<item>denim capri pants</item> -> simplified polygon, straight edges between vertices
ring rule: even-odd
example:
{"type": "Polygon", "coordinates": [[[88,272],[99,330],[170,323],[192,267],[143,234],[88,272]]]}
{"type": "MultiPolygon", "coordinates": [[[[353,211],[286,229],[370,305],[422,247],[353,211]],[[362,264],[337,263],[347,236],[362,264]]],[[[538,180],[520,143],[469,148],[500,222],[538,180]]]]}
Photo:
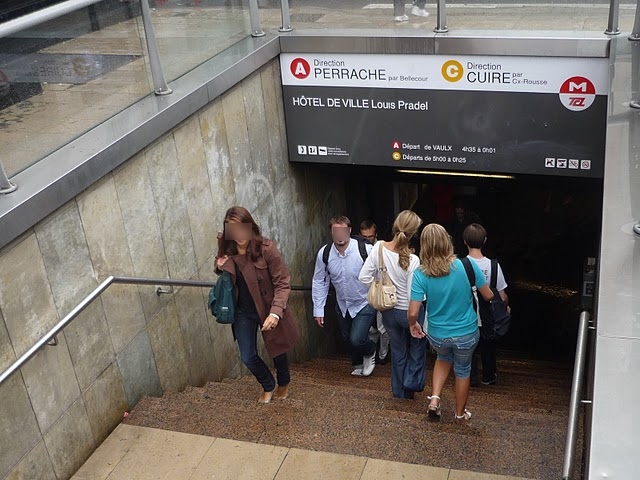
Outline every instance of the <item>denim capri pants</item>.
{"type": "Polygon", "coordinates": [[[437,354],[437,359],[447,362],[453,365],[455,377],[463,379],[470,377],[472,359],[474,351],[480,338],[479,330],[476,329],[474,333],[462,336],[442,339],[433,337],[427,333],[430,344],[437,354]]]}

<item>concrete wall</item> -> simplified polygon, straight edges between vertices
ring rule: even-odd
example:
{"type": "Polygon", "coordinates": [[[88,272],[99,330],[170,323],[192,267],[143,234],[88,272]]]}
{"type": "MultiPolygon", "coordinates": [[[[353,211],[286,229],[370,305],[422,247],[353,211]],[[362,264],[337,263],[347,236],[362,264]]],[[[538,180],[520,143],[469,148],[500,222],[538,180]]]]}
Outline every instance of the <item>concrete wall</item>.
{"type": "MultiPolygon", "coordinates": [[[[344,208],[344,188],[340,181],[326,178],[309,167],[292,167],[287,161],[284,120],[277,62],[272,62],[134,157],[0,252],[0,370],[4,370],[108,275],[124,275],[212,279],[215,236],[227,207],[240,203],[254,213],[265,234],[277,242],[292,272],[292,284],[309,285],[313,258],[326,236],[326,219],[344,208]]],[[[206,289],[179,288],[174,295],[156,297],[153,287],[112,286],[59,336],[59,346],[45,348],[0,389],[0,479],[68,479],[143,395],[156,395],[244,373],[229,327],[217,325],[206,309],[206,289]]],[[[313,327],[308,294],[292,293],[291,307],[297,312],[303,338],[293,355],[298,361],[331,346],[331,341],[313,327]]]]}

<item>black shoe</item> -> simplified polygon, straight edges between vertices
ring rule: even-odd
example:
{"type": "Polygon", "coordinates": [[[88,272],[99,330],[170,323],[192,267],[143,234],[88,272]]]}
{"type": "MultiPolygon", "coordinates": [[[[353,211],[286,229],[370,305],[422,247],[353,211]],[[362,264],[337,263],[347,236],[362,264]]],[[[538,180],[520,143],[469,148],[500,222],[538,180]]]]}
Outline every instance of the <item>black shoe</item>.
{"type": "Polygon", "coordinates": [[[389,354],[388,354],[383,358],[378,357],[378,359],[377,363],[381,364],[379,365],[384,365],[388,363],[389,359],[389,354]]]}
{"type": "Polygon", "coordinates": [[[493,379],[491,379],[487,381],[483,379],[482,384],[483,385],[492,385],[496,383],[497,379],[497,374],[494,374],[493,379]]]}

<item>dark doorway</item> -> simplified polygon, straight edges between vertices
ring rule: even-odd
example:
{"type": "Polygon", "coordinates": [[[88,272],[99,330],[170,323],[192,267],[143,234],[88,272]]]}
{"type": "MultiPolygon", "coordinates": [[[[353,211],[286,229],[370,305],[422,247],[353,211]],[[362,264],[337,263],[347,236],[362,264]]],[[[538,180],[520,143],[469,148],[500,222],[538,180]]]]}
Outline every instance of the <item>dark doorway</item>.
{"type": "Polygon", "coordinates": [[[513,315],[512,330],[501,341],[500,349],[531,359],[573,361],[579,315],[583,263],[586,257],[597,257],[601,228],[603,187],[600,180],[526,176],[507,179],[400,174],[381,168],[362,167],[344,169],[347,193],[347,212],[356,227],[365,217],[378,223],[380,238],[389,238],[396,209],[410,208],[420,214],[425,223],[438,222],[450,229],[447,221],[453,214],[453,201],[462,199],[467,209],[476,213],[488,232],[488,240],[484,252],[487,257],[497,257],[505,274],[513,315]]]}

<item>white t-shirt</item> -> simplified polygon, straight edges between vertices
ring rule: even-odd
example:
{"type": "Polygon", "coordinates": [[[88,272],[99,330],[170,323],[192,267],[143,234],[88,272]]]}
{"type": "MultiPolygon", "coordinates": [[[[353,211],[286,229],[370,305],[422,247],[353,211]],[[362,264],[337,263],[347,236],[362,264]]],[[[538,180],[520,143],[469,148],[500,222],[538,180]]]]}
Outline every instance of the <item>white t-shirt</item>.
{"type": "MultiPolygon", "coordinates": [[[[486,257],[482,257],[481,259],[477,259],[470,256],[468,258],[474,261],[478,266],[483,273],[485,277],[487,284],[489,284],[491,277],[491,260],[486,257]]],[[[507,288],[507,284],[504,277],[502,270],[498,263],[498,269],[496,287],[498,291],[502,291],[507,288]]]]}
{"type": "Polygon", "coordinates": [[[407,270],[402,269],[399,264],[399,254],[381,246],[386,242],[378,241],[374,246],[365,262],[359,275],[359,280],[363,283],[368,285],[372,283],[378,267],[379,248],[383,248],[383,260],[389,276],[396,289],[396,293],[398,301],[396,309],[403,310],[408,310],[414,270],[420,265],[419,258],[413,254],[410,255],[410,259],[409,266],[407,270]]]}

